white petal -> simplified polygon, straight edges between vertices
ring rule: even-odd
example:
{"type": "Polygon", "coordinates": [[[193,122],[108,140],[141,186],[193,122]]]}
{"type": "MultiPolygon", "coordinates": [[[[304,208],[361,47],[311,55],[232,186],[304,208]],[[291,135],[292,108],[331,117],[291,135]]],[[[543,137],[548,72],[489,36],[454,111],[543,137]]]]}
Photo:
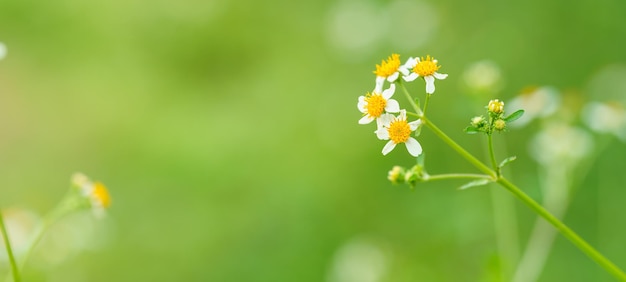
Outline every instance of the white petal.
{"type": "Polygon", "coordinates": [[[408,82],[410,82],[418,78],[420,76],[416,73],[413,72],[406,76],[403,76],[403,79],[408,82]]]}
{"type": "Polygon", "coordinates": [[[386,113],[382,115],[377,119],[377,124],[379,128],[382,127],[388,127],[393,120],[394,118],[395,117],[391,114],[386,113]]]}
{"type": "Polygon", "coordinates": [[[383,140],[389,140],[389,136],[387,128],[381,127],[379,127],[375,132],[376,135],[378,139],[383,140]]]}
{"type": "Polygon", "coordinates": [[[409,74],[409,70],[408,68],[404,66],[400,66],[399,68],[399,72],[402,73],[403,76],[405,76],[409,74]]]}
{"type": "Polygon", "coordinates": [[[429,76],[425,76],[424,79],[426,83],[426,93],[430,94],[434,93],[435,89],[434,80],[436,79],[431,75],[429,76]]]}
{"type": "Polygon", "coordinates": [[[401,110],[399,115],[398,118],[398,119],[405,120],[406,120],[406,110],[402,109],[404,110],[401,110]]]}
{"type": "Polygon", "coordinates": [[[359,110],[363,113],[367,112],[366,111],[366,107],[367,103],[365,102],[365,98],[364,96],[360,96],[358,99],[358,101],[357,106],[359,110]]]}
{"type": "Polygon", "coordinates": [[[386,155],[394,149],[396,145],[393,141],[390,140],[384,147],[382,151],[383,155],[386,155]]]}
{"type": "Polygon", "coordinates": [[[443,74],[435,72],[433,75],[436,79],[442,80],[446,78],[447,78],[448,74],[443,74]]]}
{"type": "Polygon", "coordinates": [[[408,123],[410,127],[411,131],[415,131],[419,126],[420,124],[421,126],[422,122],[421,120],[415,120],[417,121],[410,122],[408,123]]]}
{"type": "Polygon", "coordinates": [[[385,109],[386,113],[387,112],[395,113],[400,111],[399,103],[396,100],[392,99],[388,99],[387,102],[385,109]]]}
{"type": "Polygon", "coordinates": [[[405,142],[405,144],[407,149],[410,154],[415,157],[419,156],[422,152],[422,148],[419,142],[415,139],[411,137],[405,142]]]}
{"type": "Polygon", "coordinates": [[[376,93],[381,93],[382,91],[383,86],[385,79],[384,77],[378,76],[376,78],[376,83],[375,88],[373,92],[376,93]]]}
{"type": "Polygon", "coordinates": [[[389,88],[383,91],[382,94],[383,98],[386,100],[393,96],[393,95],[395,91],[395,84],[391,84],[389,88]]]}
{"type": "Polygon", "coordinates": [[[368,124],[372,122],[375,119],[368,115],[366,115],[362,117],[358,122],[360,124],[368,124]]]}
{"type": "Polygon", "coordinates": [[[417,58],[410,57],[407,61],[403,66],[403,67],[407,69],[411,69],[415,67],[417,64],[419,59],[417,58]]]}
{"type": "Polygon", "coordinates": [[[399,75],[399,72],[395,71],[397,72],[395,72],[391,75],[388,78],[387,76],[387,81],[392,82],[396,81],[399,75]]]}

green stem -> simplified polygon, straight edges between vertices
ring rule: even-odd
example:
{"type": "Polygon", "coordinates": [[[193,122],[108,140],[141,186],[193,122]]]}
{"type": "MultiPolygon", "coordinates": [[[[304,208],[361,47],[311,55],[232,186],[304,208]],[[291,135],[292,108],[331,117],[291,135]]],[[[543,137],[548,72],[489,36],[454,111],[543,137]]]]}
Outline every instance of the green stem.
{"type": "Polygon", "coordinates": [[[496,173],[497,177],[501,175],[500,170],[498,166],[496,161],[493,147],[492,134],[488,133],[490,134],[487,134],[488,138],[488,148],[492,165],[493,168],[496,173]]]}
{"type": "Polygon", "coordinates": [[[4,241],[4,243],[8,256],[12,269],[13,277],[15,282],[19,282],[20,281],[20,277],[17,265],[11,246],[8,233],[6,229],[3,217],[1,211],[0,214],[0,227],[4,241]]]}
{"type": "Polygon", "coordinates": [[[419,107],[413,99],[403,83],[402,83],[400,79],[398,83],[400,85],[403,90],[403,91],[409,102],[412,106],[417,114],[421,117],[423,114],[419,107]]]}
{"type": "Polygon", "coordinates": [[[600,253],[566,225],[531,198],[516,186],[503,177],[500,177],[496,182],[500,184],[528,206],[551,224],[565,237],[592,259],[615,277],[622,281],[626,281],[626,274],[618,267],[600,253]]]}
{"type": "Polygon", "coordinates": [[[622,281],[626,281],[626,274],[618,267],[596,250],[577,234],[521,190],[516,186],[503,177],[498,175],[484,164],[456,143],[425,117],[422,117],[423,123],[427,126],[446,143],[458,153],[484,173],[491,176],[498,183],[509,191],[552,225],[576,246],[607,271],[622,281]]]}
{"type": "Polygon", "coordinates": [[[424,103],[423,115],[425,116],[426,115],[426,111],[428,106],[429,99],[431,95],[432,94],[426,94],[426,97],[424,103]]]}
{"type": "Polygon", "coordinates": [[[430,181],[436,180],[451,179],[492,179],[492,177],[488,175],[480,174],[469,174],[459,173],[456,173],[452,174],[446,174],[430,175],[423,180],[430,181]]]}
{"type": "Polygon", "coordinates": [[[425,117],[422,117],[421,119],[424,125],[428,127],[441,139],[446,143],[453,149],[472,164],[485,174],[489,175],[492,179],[497,180],[497,174],[471,154],[468,152],[455,142],[436,126],[429,120],[425,117]]]}

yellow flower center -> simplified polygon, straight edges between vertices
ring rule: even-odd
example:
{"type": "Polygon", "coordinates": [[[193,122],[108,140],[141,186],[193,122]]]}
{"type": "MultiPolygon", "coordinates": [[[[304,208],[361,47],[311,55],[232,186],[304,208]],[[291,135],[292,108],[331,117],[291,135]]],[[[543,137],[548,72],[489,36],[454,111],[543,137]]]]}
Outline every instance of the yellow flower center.
{"type": "Polygon", "coordinates": [[[401,64],[400,59],[398,54],[392,54],[387,60],[383,60],[380,65],[376,64],[376,70],[373,72],[378,76],[383,77],[387,77],[392,75],[393,73],[397,72],[401,64]]]}
{"type": "Polygon", "coordinates": [[[396,144],[402,143],[406,142],[409,138],[411,133],[411,130],[409,125],[406,120],[402,119],[395,119],[389,126],[388,131],[390,139],[396,144]]]}
{"type": "Polygon", "coordinates": [[[368,93],[365,98],[367,114],[371,117],[377,118],[381,116],[386,106],[387,101],[383,98],[382,94],[376,93],[368,94],[370,93],[368,93]]]}
{"type": "Polygon", "coordinates": [[[432,75],[439,70],[440,66],[437,65],[437,60],[429,56],[428,56],[424,60],[423,56],[418,64],[413,68],[413,72],[417,73],[418,75],[423,77],[432,75]]]}
{"type": "Polygon", "coordinates": [[[96,200],[101,203],[101,204],[104,208],[108,208],[111,204],[111,200],[110,193],[109,195],[107,188],[101,183],[97,182],[95,183],[94,184],[94,188],[92,196],[96,200]]]}

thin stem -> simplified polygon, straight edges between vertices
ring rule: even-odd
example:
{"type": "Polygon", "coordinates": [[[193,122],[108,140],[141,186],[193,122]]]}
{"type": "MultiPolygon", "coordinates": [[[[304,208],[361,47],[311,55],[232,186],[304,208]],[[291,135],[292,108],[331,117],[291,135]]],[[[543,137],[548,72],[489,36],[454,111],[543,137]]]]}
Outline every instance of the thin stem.
{"type": "Polygon", "coordinates": [[[11,246],[8,233],[6,229],[3,217],[1,211],[0,213],[0,227],[4,241],[4,243],[12,269],[13,277],[15,282],[19,282],[20,281],[20,277],[17,265],[11,246]]]}
{"type": "Polygon", "coordinates": [[[449,137],[429,120],[425,117],[422,117],[421,119],[424,125],[428,127],[441,139],[446,143],[453,149],[481,171],[486,174],[490,176],[494,181],[497,177],[494,171],[493,171],[479,160],[460,146],[449,137]]]}
{"type": "Polygon", "coordinates": [[[531,198],[516,186],[507,180],[506,178],[500,177],[497,182],[512,193],[519,199],[554,226],[564,236],[591,258],[613,275],[622,281],[626,281],[626,274],[619,268],[590,245],[566,225],[531,198]]]}
{"type": "Polygon", "coordinates": [[[423,123],[431,129],[435,134],[469,162],[486,174],[491,176],[499,184],[515,195],[519,199],[556,228],[564,236],[592,259],[615,277],[622,281],[626,281],[626,274],[619,268],[590,245],[566,225],[544,208],[526,194],[516,186],[503,177],[498,175],[475,157],[461,147],[425,117],[421,117],[423,123]]]}
{"type": "Polygon", "coordinates": [[[446,174],[430,175],[424,179],[427,181],[439,180],[448,179],[492,179],[492,177],[488,175],[480,174],[471,174],[459,173],[456,173],[452,174],[446,174]]]}
{"type": "Polygon", "coordinates": [[[492,165],[493,168],[496,173],[497,176],[500,176],[500,170],[498,166],[496,161],[493,147],[492,134],[489,133],[487,134],[488,138],[488,148],[492,165]]]}
{"type": "Polygon", "coordinates": [[[426,97],[424,103],[423,114],[425,117],[427,109],[430,96],[432,95],[430,94],[426,94],[426,97]]]}
{"type": "Polygon", "coordinates": [[[418,116],[421,117],[423,114],[419,107],[413,99],[403,83],[400,80],[398,83],[401,87],[410,104],[411,104],[418,116]]]}

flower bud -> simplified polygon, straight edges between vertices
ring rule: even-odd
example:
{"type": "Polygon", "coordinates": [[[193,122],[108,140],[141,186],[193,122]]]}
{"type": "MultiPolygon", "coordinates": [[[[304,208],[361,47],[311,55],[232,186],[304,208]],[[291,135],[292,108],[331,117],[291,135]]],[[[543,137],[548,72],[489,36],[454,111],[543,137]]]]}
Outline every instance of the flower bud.
{"type": "Polygon", "coordinates": [[[506,122],[504,120],[500,119],[499,119],[494,122],[494,128],[498,131],[503,131],[506,127],[506,122]]]}
{"type": "Polygon", "coordinates": [[[485,122],[485,118],[482,116],[476,116],[471,119],[471,125],[477,128],[479,128],[483,126],[485,122]]]}
{"type": "Polygon", "coordinates": [[[402,167],[398,166],[394,166],[388,173],[388,180],[392,182],[394,184],[403,183],[405,180],[405,169],[402,167]]]}
{"type": "Polygon", "coordinates": [[[491,100],[488,105],[488,111],[495,114],[500,114],[504,112],[504,102],[500,101],[497,99],[493,100],[491,100]]]}

